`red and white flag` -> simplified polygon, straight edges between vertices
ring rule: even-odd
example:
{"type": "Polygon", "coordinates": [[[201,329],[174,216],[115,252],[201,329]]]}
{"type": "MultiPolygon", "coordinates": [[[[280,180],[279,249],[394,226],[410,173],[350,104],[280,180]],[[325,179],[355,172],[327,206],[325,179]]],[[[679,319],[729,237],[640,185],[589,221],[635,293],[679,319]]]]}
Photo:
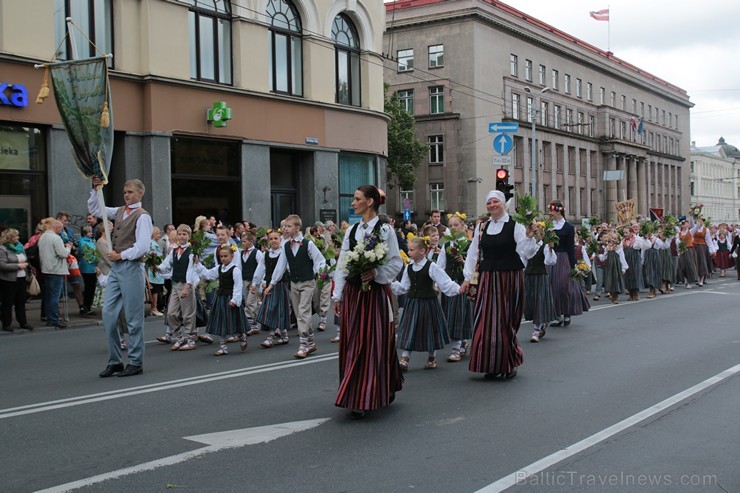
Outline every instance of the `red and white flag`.
{"type": "Polygon", "coordinates": [[[594,19],[598,21],[609,21],[609,9],[607,8],[608,9],[604,9],[597,11],[592,11],[590,12],[590,16],[594,19]]]}

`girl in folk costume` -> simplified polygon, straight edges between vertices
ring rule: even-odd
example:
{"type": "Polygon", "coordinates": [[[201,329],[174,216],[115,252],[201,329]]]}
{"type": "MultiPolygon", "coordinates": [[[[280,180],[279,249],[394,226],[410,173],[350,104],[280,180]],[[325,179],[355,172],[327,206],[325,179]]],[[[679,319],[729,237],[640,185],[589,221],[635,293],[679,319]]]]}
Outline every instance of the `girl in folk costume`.
{"type": "Polygon", "coordinates": [[[460,286],[452,280],[440,266],[426,258],[427,250],[427,243],[425,239],[416,237],[409,240],[409,255],[411,262],[404,271],[402,281],[394,281],[391,286],[394,294],[408,294],[398,329],[398,345],[402,352],[399,364],[402,371],[408,371],[410,351],[426,351],[429,355],[424,369],[436,369],[436,350],[443,348],[449,341],[445,317],[434,288],[435,282],[443,294],[450,296],[460,295],[460,286]]]}
{"type": "Polygon", "coordinates": [[[606,261],[603,261],[598,257],[605,252],[605,250],[608,233],[607,229],[601,229],[597,235],[598,252],[595,253],[592,259],[592,263],[594,267],[593,271],[596,281],[596,286],[594,289],[593,301],[600,301],[600,294],[605,294],[604,281],[606,265],[606,261]]]}
{"type": "Polygon", "coordinates": [[[696,262],[693,244],[693,235],[689,228],[688,220],[684,220],[681,224],[681,229],[677,236],[678,250],[679,254],[678,263],[677,278],[678,282],[684,282],[687,289],[690,289],[697,280],[697,273],[696,262]]]}
{"type": "Polygon", "coordinates": [[[554,326],[569,326],[571,322],[571,316],[579,315],[589,310],[590,305],[578,281],[572,278],[571,271],[576,265],[575,250],[575,228],[564,219],[564,206],[560,200],[553,200],[549,205],[549,211],[556,233],[559,238],[559,244],[554,247],[557,257],[556,264],[548,267],[548,272],[557,315],[557,320],[549,325],[554,326]]]}
{"type": "Polygon", "coordinates": [[[524,281],[525,294],[524,305],[524,320],[533,320],[534,330],[529,342],[537,343],[544,337],[548,323],[557,318],[547,268],[557,263],[557,257],[552,244],[542,244],[535,255],[528,262],[524,272],[525,276],[524,281]]]}
{"type": "Polygon", "coordinates": [[[209,333],[219,337],[220,349],[213,354],[216,356],[222,356],[228,354],[226,340],[229,336],[238,335],[240,342],[240,349],[244,352],[247,348],[247,331],[249,327],[243,307],[243,282],[239,263],[233,261],[237,249],[236,245],[228,244],[222,244],[218,253],[221,263],[208,270],[196,260],[195,270],[202,279],[213,280],[218,279],[218,285],[209,316],[207,328],[209,333]]]}
{"type": "Polygon", "coordinates": [[[629,267],[627,271],[624,275],[624,286],[629,294],[628,301],[640,301],[639,291],[643,285],[642,264],[642,258],[643,240],[634,231],[633,226],[627,225],[622,228],[623,234],[622,245],[623,253],[629,267]]]}
{"type": "MultiPolygon", "coordinates": [[[[585,240],[576,232],[574,236],[574,251],[576,262],[582,260],[589,266],[589,270],[593,271],[592,262],[587,252],[585,240]]],[[[592,276],[590,275],[579,281],[586,294],[584,295],[591,295],[592,280],[592,276]]]]}
{"type": "Polygon", "coordinates": [[[690,230],[693,237],[693,244],[697,275],[697,281],[699,286],[703,286],[707,276],[711,275],[712,271],[712,266],[710,254],[713,253],[713,245],[709,229],[704,226],[704,217],[699,217],[696,222],[690,230]]]}
{"type": "Polygon", "coordinates": [[[720,277],[725,277],[725,271],[734,265],[730,256],[730,242],[728,241],[726,232],[719,231],[716,243],[717,249],[715,255],[715,262],[717,267],[720,271],[720,277]]]}
{"type": "Polygon", "coordinates": [[[625,258],[620,239],[618,233],[612,232],[608,234],[607,244],[603,253],[598,256],[601,261],[606,263],[604,278],[604,283],[605,289],[613,304],[619,304],[618,296],[623,290],[623,276],[630,268],[625,258]]]}
{"type": "MultiPolygon", "coordinates": [[[[447,296],[443,292],[441,302],[447,324],[448,333],[453,345],[451,353],[447,358],[447,362],[459,362],[466,353],[468,340],[472,337],[472,304],[467,296],[458,293],[452,296],[447,296]]],[[[444,244],[437,263],[453,281],[461,284],[464,280],[463,269],[469,241],[466,233],[467,227],[464,221],[464,215],[456,211],[455,215],[448,215],[448,223],[451,230],[450,239],[444,244]]]]}
{"type": "Polygon", "coordinates": [[[662,280],[662,284],[659,290],[663,294],[673,290],[673,285],[676,281],[676,277],[678,257],[675,229],[674,226],[666,224],[659,230],[658,235],[659,253],[661,262],[662,280]]]}
{"type": "Polygon", "coordinates": [[[381,224],[378,217],[378,209],[382,203],[380,191],[374,185],[362,185],[355,190],[352,205],[354,213],[361,216],[361,221],[347,230],[342,245],[338,265],[346,265],[359,241],[367,237],[383,243],[387,248],[386,261],[371,270],[351,274],[339,268],[335,271],[334,311],[340,318],[342,333],[339,345],[339,385],[335,405],[353,410],[350,417],[354,419],[362,418],[366,411],[388,406],[394,400],[396,392],[401,390],[403,382],[395,346],[395,332],[392,318],[391,291],[390,285],[402,267],[396,236],[390,224],[381,224]],[[369,285],[370,289],[363,289],[363,285],[369,285]]]}
{"type": "MultiPolygon", "coordinates": [[[[288,332],[290,325],[289,290],[289,281],[286,275],[281,280],[275,284],[273,289],[269,296],[264,296],[262,303],[256,316],[256,320],[268,334],[265,340],[260,344],[265,348],[271,348],[275,345],[281,345],[289,343],[288,332]]],[[[256,294],[258,285],[262,284],[263,289],[271,283],[273,272],[284,250],[281,246],[283,240],[280,229],[268,230],[268,240],[269,248],[260,261],[254,275],[250,289],[256,294]]]]}
{"type": "Polygon", "coordinates": [[[474,309],[473,336],[470,348],[469,371],[486,374],[487,378],[498,377],[513,378],[523,361],[523,353],[516,336],[521,322],[524,300],[524,263],[537,253],[538,245],[534,237],[534,225],[526,227],[515,222],[506,212],[504,194],[496,189],[486,195],[486,207],[491,216],[489,220],[480,223],[470,245],[464,269],[463,291],[467,292],[475,270],[479,275],[479,281],[474,309]]]}
{"type": "Polygon", "coordinates": [[[436,263],[441,255],[442,249],[439,245],[440,239],[439,230],[436,226],[430,225],[426,225],[423,230],[423,236],[428,237],[428,247],[426,256],[428,260],[436,263]]]}
{"type": "Polygon", "coordinates": [[[643,247],[644,284],[649,290],[648,299],[656,298],[657,288],[664,292],[662,288],[663,284],[663,267],[661,258],[662,242],[656,234],[648,233],[643,239],[643,247]]]}

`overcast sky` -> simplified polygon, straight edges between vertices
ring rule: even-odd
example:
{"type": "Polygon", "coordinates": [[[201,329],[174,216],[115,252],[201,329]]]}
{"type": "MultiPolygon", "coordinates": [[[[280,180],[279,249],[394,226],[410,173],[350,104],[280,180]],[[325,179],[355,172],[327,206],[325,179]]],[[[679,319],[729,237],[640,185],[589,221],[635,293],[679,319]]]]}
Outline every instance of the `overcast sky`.
{"type": "Polygon", "coordinates": [[[504,0],[505,3],[599,48],[606,50],[608,42],[608,24],[590,18],[589,12],[609,8],[611,21],[610,49],[614,55],[687,91],[694,106],[691,110],[691,140],[699,147],[712,146],[722,137],[728,142],[740,148],[740,28],[740,2],[736,0],[709,0],[702,3],[652,0],[504,0]]]}

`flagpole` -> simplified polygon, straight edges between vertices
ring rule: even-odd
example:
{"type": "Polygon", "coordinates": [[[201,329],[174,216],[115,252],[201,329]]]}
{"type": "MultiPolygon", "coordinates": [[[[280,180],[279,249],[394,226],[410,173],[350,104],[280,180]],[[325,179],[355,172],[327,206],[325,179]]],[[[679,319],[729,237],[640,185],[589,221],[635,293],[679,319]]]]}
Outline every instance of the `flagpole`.
{"type": "Polygon", "coordinates": [[[607,19],[608,25],[608,38],[607,51],[611,53],[610,46],[610,28],[611,16],[610,5],[608,5],[607,9],[608,15],[607,19]]]}
{"type": "MultiPolygon", "coordinates": [[[[108,245],[109,251],[112,251],[112,243],[109,223],[102,189],[103,185],[95,188],[97,195],[98,204],[101,216],[103,222],[105,238],[108,245]]],[[[71,17],[67,17],[66,20],[68,33],[70,41],[70,45],[72,53],[72,59],[75,60],[78,58],[78,54],[75,37],[74,38],[73,31],[74,24],[71,17]]]]}

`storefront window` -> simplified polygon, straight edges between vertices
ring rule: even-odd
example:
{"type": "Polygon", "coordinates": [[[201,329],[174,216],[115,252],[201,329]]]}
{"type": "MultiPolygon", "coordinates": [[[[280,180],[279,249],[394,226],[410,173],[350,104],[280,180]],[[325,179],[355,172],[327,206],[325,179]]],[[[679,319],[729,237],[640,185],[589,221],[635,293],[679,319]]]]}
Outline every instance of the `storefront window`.
{"type": "Polygon", "coordinates": [[[366,184],[377,185],[376,160],[374,156],[356,154],[340,153],[339,158],[339,216],[340,220],[349,220],[351,205],[355,190],[360,186],[366,184]]]}
{"type": "Polygon", "coordinates": [[[15,127],[0,124],[0,223],[19,230],[21,241],[25,242],[33,232],[35,226],[42,218],[47,216],[46,156],[44,134],[41,129],[29,127],[15,127]]]}

